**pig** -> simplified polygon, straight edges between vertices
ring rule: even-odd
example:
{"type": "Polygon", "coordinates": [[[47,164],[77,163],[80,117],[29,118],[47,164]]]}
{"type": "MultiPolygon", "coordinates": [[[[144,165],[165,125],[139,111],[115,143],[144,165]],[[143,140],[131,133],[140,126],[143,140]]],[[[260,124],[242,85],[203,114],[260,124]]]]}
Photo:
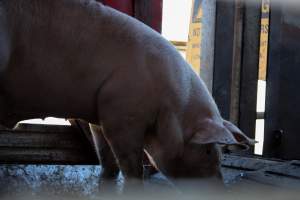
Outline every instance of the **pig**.
{"type": "Polygon", "coordinates": [[[213,99],[202,80],[193,71],[190,66],[170,43],[159,34],[139,21],[93,0],[0,0],[0,124],[7,127],[13,127],[18,121],[34,118],[44,118],[48,116],[81,120],[91,131],[90,138],[94,146],[104,168],[102,175],[107,178],[114,178],[120,168],[127,182],[141,181],[143,177],[143,154],[145,150],[153,165],[168,177],[181,178],[198,178],[211,177],[220,175],[220,152],[217,144],[242,146],[253,144],[253,140],[249,138],[230,122],[223,119],[213,99]]]}

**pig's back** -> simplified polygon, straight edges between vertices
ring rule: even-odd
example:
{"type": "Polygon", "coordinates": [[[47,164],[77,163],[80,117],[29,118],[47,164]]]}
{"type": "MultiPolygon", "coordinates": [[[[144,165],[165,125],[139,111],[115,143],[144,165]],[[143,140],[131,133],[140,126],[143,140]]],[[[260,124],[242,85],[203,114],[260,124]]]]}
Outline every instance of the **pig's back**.
{"type": "Polygon", "coordinates": [[[62,105],[71,111],[81,105],[86,105],[85,111],[93,113],[95,103],[94,100],[95,94],[114,71],[123,70],[126,76],[134,77],[152,76],[153,84],[158,85],[162,93],[170,90],[170,95],[175,94],[175,99],[188,96],[190,71],[188,66],[177,51],[155,31],[132,18],[93,1],[81,1],[53,0],[49,1],[31,0],[31,3],[23,1],[12,0],[4,2],[8,5],[14,5],[9,9],[11,29],[14,33],[13,37],[14,47],[9,68],[6,72],[7,90],[18,91],[13,95],[15,99],[21,99],[25,102],[30,101],[32,95],[36,95],[36,100],[41,106],[47,108],[56,105],[58,111],[62,105]],[[52,99],[51,103],[47,99],[52,99]],[[24,88],[21,92],[20,87],[24,88]]]}

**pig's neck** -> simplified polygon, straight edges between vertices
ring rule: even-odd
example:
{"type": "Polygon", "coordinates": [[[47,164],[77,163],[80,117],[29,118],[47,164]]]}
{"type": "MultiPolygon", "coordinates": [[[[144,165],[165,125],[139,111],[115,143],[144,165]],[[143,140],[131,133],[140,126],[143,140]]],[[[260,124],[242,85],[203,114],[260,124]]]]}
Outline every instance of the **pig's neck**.
{"type": "Polygon", "coordinates": [[[163,173],[168,174],[168,169],[172,168],[175,163],[181,160],[185,147],[189,142],[193,136],[199,124],[198,123],[209,118],[220,118],[220,114],[214,101],[202,80],[195,74],[191,71],[191,83],[189,95],[188,99],[188,103],[183,107],[180,113],[173,113],[173,115],[167,115],[167,123],[168,131],[163,130],[161,133],[158,131],[157,138],[153,139],[148,146],[149,152],[158,167],[163,173]]]}
{"type": "Polygon", "coordinates": [[[221,117],[216,104],[214,100],[208,90],[204,82],[194,73],[192,75],[191,88],[192,88],[190,93],[188,105],[185,107],[184,112],[182,118],[182,126],[185,143],[186,142],[191,139],[191,138],[200,124],[204,121],[208,119],[221,119],[221,117]]]}

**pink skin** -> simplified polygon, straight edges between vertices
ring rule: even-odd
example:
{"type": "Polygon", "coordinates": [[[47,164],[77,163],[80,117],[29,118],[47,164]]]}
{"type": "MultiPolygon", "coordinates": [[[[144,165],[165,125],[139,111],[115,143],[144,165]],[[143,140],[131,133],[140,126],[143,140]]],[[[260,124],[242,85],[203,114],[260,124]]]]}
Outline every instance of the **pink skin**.
{"type": "MultiPolygon", "coordinates": [[[[92,137],[99,156],[107,162],[107,166],[113,165],[112,169],[120,168],[129,182],[143,179],[143,150],[145,149],[152,158],[159,170],[171,177],[203,177],[219,175],[219,154],[215,144],[219,143],[232,145],[253,144],[252,140],[246,137],[239,129],[229,122],[223,120],[215,103],[205,85],[171,44],[150,28],[136,20],[115,10],[90,0],[53,0],[49,1],[31,0],[26,1],[14,0],[2,0],[0,6],[0,41],[5,41],[0,47],[0,123],[7,126],[12,126],[20,120],[32,118],[42,118],[49,116],[77,119],[81,119],[92,124],[92,137]]],[[[115,176],[115,169],[103,174],[109,176],[115,176]]]]}

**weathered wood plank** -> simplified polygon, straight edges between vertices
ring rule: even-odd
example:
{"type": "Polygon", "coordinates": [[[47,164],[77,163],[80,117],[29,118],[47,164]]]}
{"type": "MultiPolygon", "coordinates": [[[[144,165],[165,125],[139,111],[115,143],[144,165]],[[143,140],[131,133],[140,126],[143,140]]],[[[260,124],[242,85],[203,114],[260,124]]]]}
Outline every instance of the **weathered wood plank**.
{"type": "MultiPolygon", "coordinates": [[[[299,41],[300,31],[300,14],[297,9],[283,1],[275,2],[271,1],[269,44],[269,52],[267,72],[266,91],[266,110],[264,146],[264,156],[269,157],[274,157],[284,159],[300,159],[300,150],[299,146],[300,140],[299,128],[300,114],[299,116],[300,109],[299,105],[300,99],[299,87],[300,81],[299,77],[300,69],[300,45],[299,41]]],[[[299,1],[297,1],[296,7],[299,6],[299,1]]]]}
{"type": "Polygon", "coordinates": [[[234,171],[239,170],[239,173],[237,175],[242,176],[239,178],[245,179],[264,184],[282,187],[289,188],[300,188],[300,166],[298,163],[299,161],[270,160],[264,159],[257,157],[245,157],[230,155],[225,155],[223,160],[222,165],[224,169],[231,169],[234,171]]]}
{"type": "Polygon", "coordinates": [[[216,18],[215,41],[214,66],[213,85],[213,89],[212,93],[222,115],[226,119],[230,119],[231,94],[232,74],[232,69],[234,61],[234,49],[236,48],[236,44],[234,39],[235,25],[236,9],[236,5],[234,1],[216,1],[216,18]]]}
{"type": "Polygon", "coordinates": [[[0,130],[0,163],[37,164],[99,164],[93,148],[86,137],[78,130],[70,126],[41,125],[20,124],[16,130],[0,130]]]}
{"type": "Polygon", "coordinates": [[[94,152],[84,148],[76,150],[72,149],[51,149],[29,148],[0,148],[0,163],[3,164],[64,164],[72,165],[75,164],[81,164],[85,165],[89,164],[92,165],[99,164],[96,157],[94,152]]]}
{"type": "Polygon", "coordinates": [[[283,161],[274,161],[260,158],[256,157],[244,157],[236,155],[230,155],[226,154],[223,156],[223,160],[222,162],[223,166],[228,167],[240,168],[240,169],[252,171],[264,169],[264,168],[284,163],[283,161]]]}
{"type": "Polygon", "coordinates": [[[2,131],[0,134],[0,148],[7,147],[12,147],[19,148],[17,147],[40,148],[71,148],[76,149],[81,148],[82,143],[78,137],[74,137],[74,134],[69,134],[68,132],[64,133],[54,133],[48,132],[50,133],[33,132],[19,131],[15,132],[7,131],[2,131]]]}
{"type": "Polygon", "coordinates": [[[223,117],[237,124],[238,124],[240,111],[239,109],[240,105],[240,89],[243,52],[244,47],[243,44],[245,37],[244,27],[245,21],[245,7],[243,1],[216,1],[216,18],[215,41],[214,67],[213,82],[213,95],[223,117]]]}
{"type": "MultiPolygon", "coordinates": [[[[252,1],[245,1],[244,8],[244,15],[242,55],[242,61],[240,79],[240,88],[239,111],[239,127],[244,131],[246,135],[252,138],[255,138],[255,131],[257,112],[256,114],[257,94],[258,74],[259,58],[260,36],[261,7],[261,0],[254,0],[252,1]]],[[[254,153],[254,148],[251,148],[251,153],[254,153]]]]}

